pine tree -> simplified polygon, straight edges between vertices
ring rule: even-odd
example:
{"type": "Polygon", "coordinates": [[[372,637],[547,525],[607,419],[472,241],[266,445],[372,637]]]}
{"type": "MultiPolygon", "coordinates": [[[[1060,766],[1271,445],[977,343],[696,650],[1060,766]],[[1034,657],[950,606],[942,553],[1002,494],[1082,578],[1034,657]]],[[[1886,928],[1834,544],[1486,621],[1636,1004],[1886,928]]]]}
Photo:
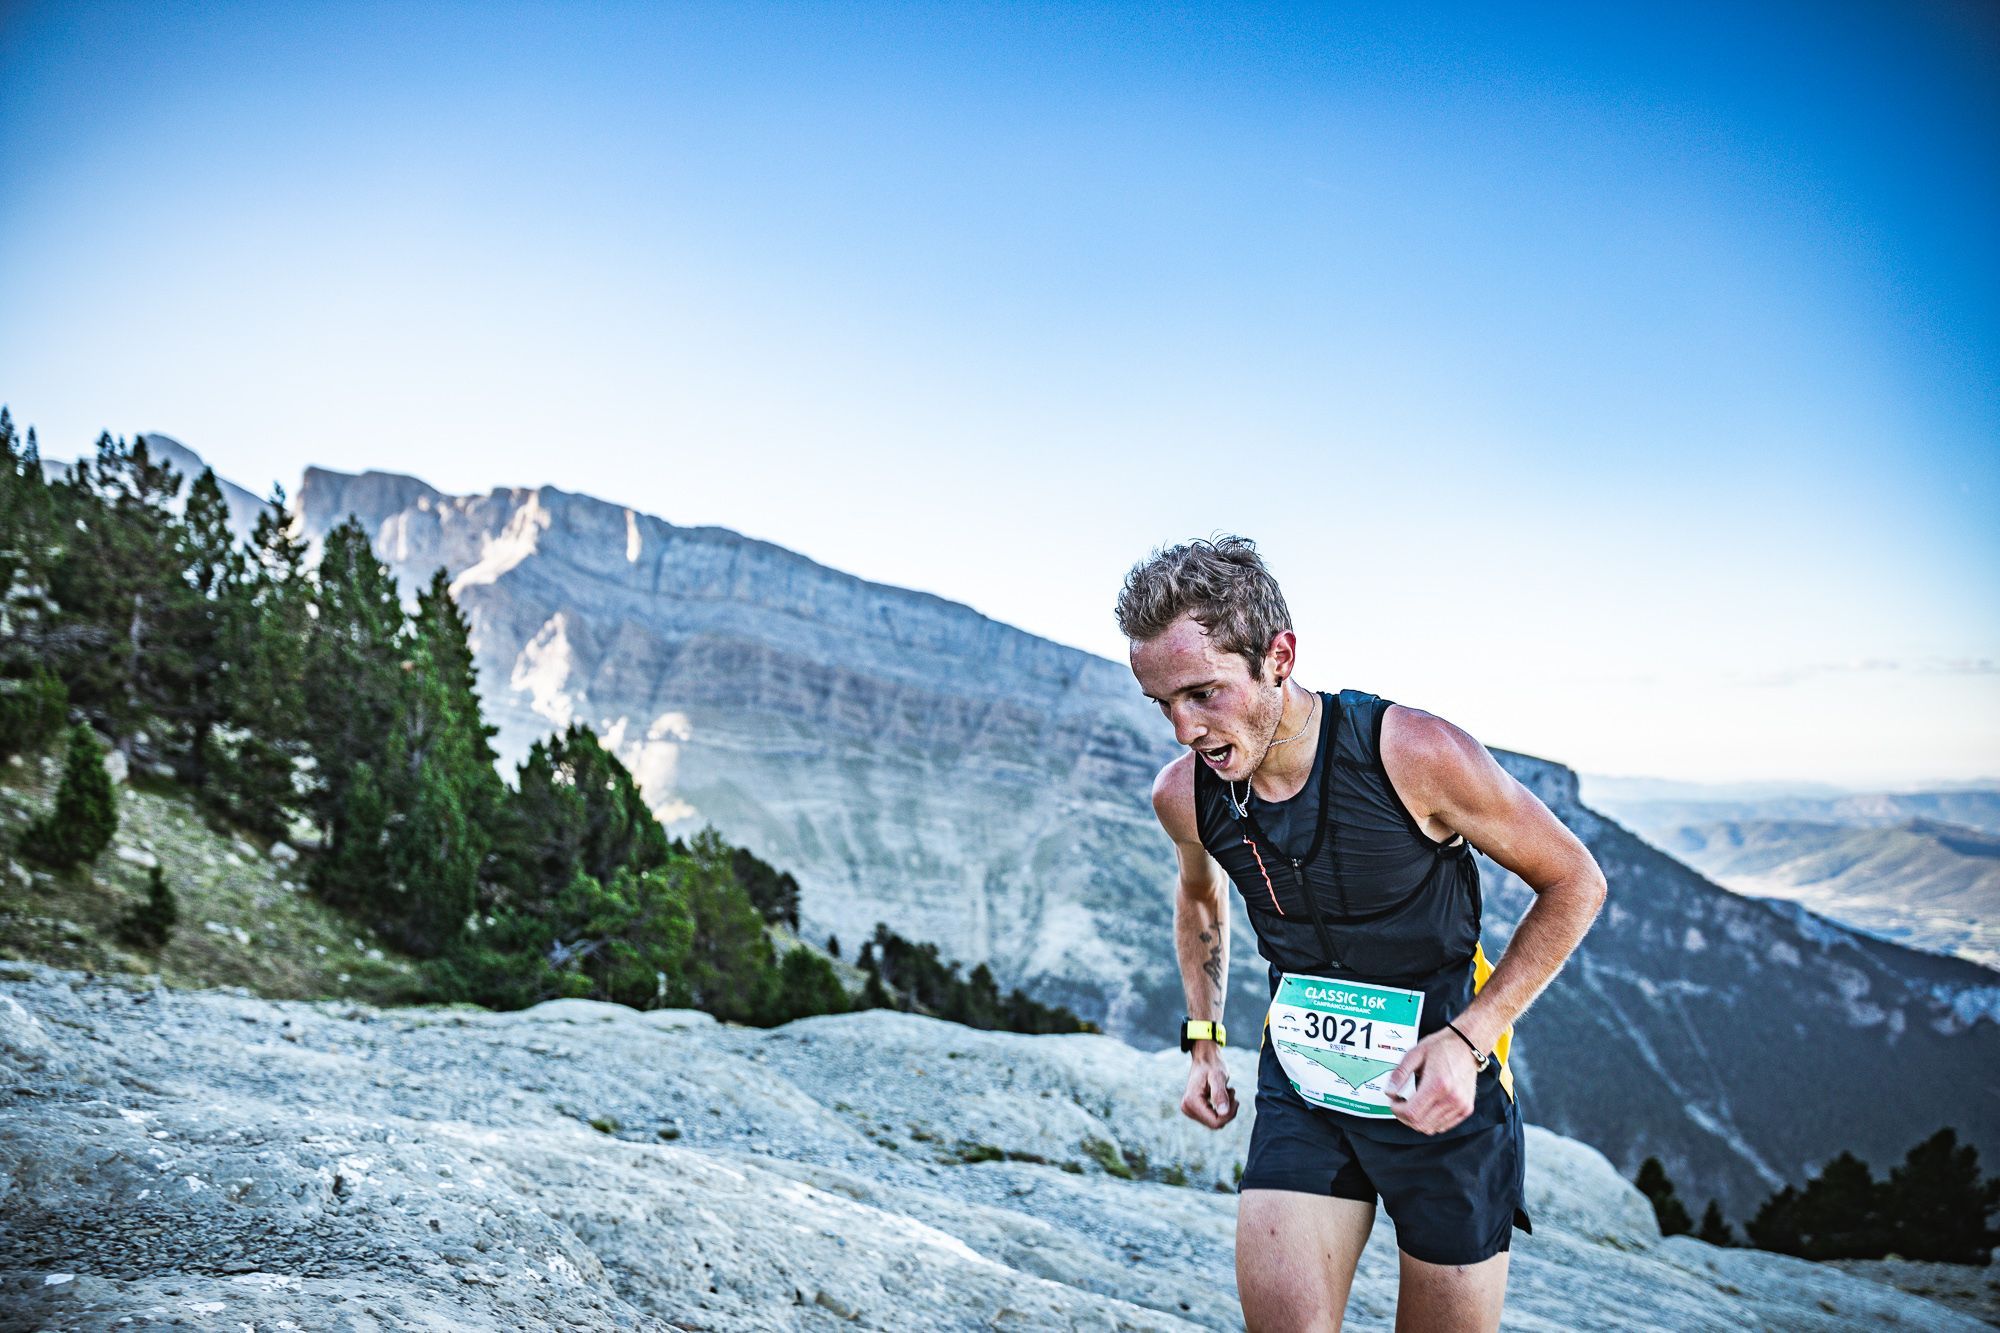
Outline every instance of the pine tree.
{"type": "Polygon", "coordinates": [[[666,865],[670,854],[669,841],[628,770],[588,727],[574,722],[561,734],[535,743],[519,767],[517,786],[503,833],[499,877],[514,895],[530,897],[555,891],[579,871],[606,883],[623,867],[642,874],[666,865]]]}
{"type": "Polygon", "coordinates": [[[1878,1257],[1888,1251],[1889,1235],[1882,1188],[1873,1178],[1868,1166],[1850,1152],[1842,1152],[1823,1166],[1797,1198],[1793,1216],[1801,1238],[1800,1256],[1816,1260],[1878,1257]]]}
{"type": "Polygon", "coordinates": [[[1642,1164],[1635,1181],[1638,1188],[1652,1203],[1663,1236],[1685,1234],[1692,1230],[1692,1221],[1684,1205],[1675,1197],[1674,1188],[1662,1164],[1657,1157],[1648,1157],[1642,1164]]]}
{"type": "Polygon", "coordinates": [[[228,507],[212,468],[206,468],[191,486],[178,532],[185,589],[174,599],[168,631],[187,664],[186,689],[160,711],[177,733],[168,749],[183,781],[207,796],[218,733],[232,720],[236,691],[232,673],[239,668],[242,644],[239,624],[249,613],[245,558],[230,529],[228,507]]]}
{"type": "Polygon", "coordinates": [[[663,868],[640,874],[626,868],[605,885],[578,871],[568,884],[529,910],[504,905],[459,939],[431,970],[440,999],[472,1001],[499,1008],[517,1008],[560,996],[601,999],[642,1008],[687,1005],[693,999],[686,978],[693,923],[672,872],[663,868]]]}
{"type": "Polygon", "coordinates": [[[370,903],[375,922],[401,947],[420,956],[434,957],[448,947],[480,905],[480,878],[492,840],[491,830],[507,794],[493,767],[490,729],[481,716],[465,622],[451,599],[443,570],[438,570],[411,623],[379,775],[391,812],[387,826],[388,880],[357,888],[354,895],[370,903]]]}
{"type": "Polygon", "coordinates": [[[1988,1265],[2000,1234],[1987,1220],[2000,1206],[2000,1179],[1982,1179],[1975,1146],[1959,1144],[1954,1130],[1946,1127],[1911,1149],[1902,1165],[1893,1169],[1884,1189],[1894,1251],[1906,1258],[1965,1264],[1988,1265]]]}
{"type": "Polygon", "coordinates": [[[177,903],[160,867],[156,865],[149,870],[148,896],[146,902],[131,909],[121,920],[117,928],[119,937],[130,947],[156,951],[166,944],[178,920],[177,903]]]}
{"type": "Polygon", "coordinates": [[[79,722],[71,728],[64,770],[52,812],[30,824],[22,833],[20,847],[25,854],[52,867],[67,868],[92,861],[108,846],[117,827],[115,797],[109,775],[104,766],[104,753],[89,727],[79,722]]]}
{"type": "Polygon", "coordinates": [[[226,619],[231,664],[227,732],[214,735],[206,758],[210,801],[233,819],[271,838],[285,837],[301,801],[297,782],[298,762],[308,756],[303,675],[313,625],[310,609],[313,593],[306,568],[306,545],[293,531],[294,522],[282,487],[275,487],[256,523],[244,573],[226,619]]]}
{"type": "Polygon", "coordinates": [[[1723,1217],[1717,1201],[1711,1199],[1704,1212],[1699,1227],[1695,1233],[1697,1238],[1710,1244],[1722,1247],[1730,1247],[1736,1244],[1731,1227],[1723,1217]]]}
{"type": "Polygon", "coordinates": [[[32,428],[24,440],[17,432],[8,409],[0,404],[0,676],[19,676],[45,660],[51,648],[45,640],[55,608],[49,592],[56,528],[56,502],[47,483],[32,428]]]}
{"type": "Polygon", "coordinates": [[[496,769],[497,756],[490,741],[498,729],[485,721],[479,698],[469,624],[452,596],[446,571],[440,566],[420,598],[412,626],[418,653],[420,682],[436,713],[426,721],[421,763],[442,766],[441,777],[449,783],[476,845],[475,877],[492,878],[500,874],[497,863],[488,863],[510,794],[496,769]]]}
{"type": "Polygon", "coordinates": [[[171,509],[182,480],[170,466],[153,459],[143,436],[130,445],[105,433],[99,436],[95,461],[73,468],[68,481],[54,489],[65,527],[51,563],[50,592],[59,612],[50,637],[51,655],[75,706],[130,748],[130,739],[155,713],[170,710],[184,698],[192,668],[174,633],[189,594],[183,575],[179,520],[171,509]]]}
{"type": "Polygon", "coordinates": [[[392,880],[388,849],[390,807],[372,764],[364,760],[354,766],[342,787],[338,805],[329,816],[333,831],[324,852],[313,864],[309,875],[316,891],[330,904],[371,918],[378,905],[376,899],[392,880]]]}
{"type": "Polygon", "coordinates": [[[712,828],[705,828],[689,840],[687,854],[670,862],[692,918],[693,932],[688,965],[688,981],[694,1005],[728,1021],[754,1022],[767,1011],[775,978],[773,951],[763,920],[734,876],[729,847],[712,828]]]}
{"type": "Polygon", "coordinates": [[[768,1023],[775,1025],[814,1015],[845,1012],[852,1003],[830,962],[803,946],[788,951],[779,963],[770,1012],[766,1016],[768,1023]]]}
{"type": "Polygon", "coordinates": [[[385,846],[389,874],[374,887],[373,915],[377,924],[403,950],[421,957],[434,957],[452,942],[477,904],[477,877],[486,847],[485,834],[466,817],[456,757],[434,752],[414,760],[407,757],[400,737],[388,761],[398,772],[396,812],[391,816],[385,846]]]}
{"type": "Polygon", "coordinates": [[[963,989],[963,998],[958,1007],[959,1013],[946,1015],[977,1029],[991,1030],[1002,1025],[1004,1017],[1002,995],[988,965],[982,962],[973,968],[963,989]]]}
{"type": "Polygon", "coordinates": [[[314,761],[314,783],[306,802],[329,845],[340,833],[338,822],[355,770],[364,763],[373,768],[378,786],[386,779],[383,764],[388,740],[403,706],[407,638],[405,618],[392,575],[375,555],[359,520],[353,516],[327,533],[313,586],[312,619],[302,679],[307,746],[314,761]]]}
{"type": "Polygon", "coordinates": [[[1788,1184],[1769,1196],[1745,1225],[1745,1232],[1754,1247],[1775,1252],[1797,1255],[1802,1254],[1805,1242],[1798,1220],[1799,1191],[1788,1184]]]}
{"type": "Polygon", "coordinates": [[[446,568],[437,567],[426,590],[419,594],[414,626],[417,640],[428,647],[452,706],[456,723],[464,729],[471,759],[491,772],[498,758],[490,742],[499,729],[486,723],[480,713],[476,668],[470,640],[470,625],[453,597],[446,568]]]}
{"type": "Polygon", "coordinates": [[[773,924],[784,925],[796,932],[799,924],[799,903],[800,889],[796,878],[788,873],[779,871],[744,848],[737,848],[732,855],[732,870],[763,918],[773,924]]]}
{"type": "Polygon", "coordinates": [[[0,678],[0,758],[37,749],[61,731],[67,712],[67,691],[59,679],[40,666],[34,666],[23,679],[0,678]]]}

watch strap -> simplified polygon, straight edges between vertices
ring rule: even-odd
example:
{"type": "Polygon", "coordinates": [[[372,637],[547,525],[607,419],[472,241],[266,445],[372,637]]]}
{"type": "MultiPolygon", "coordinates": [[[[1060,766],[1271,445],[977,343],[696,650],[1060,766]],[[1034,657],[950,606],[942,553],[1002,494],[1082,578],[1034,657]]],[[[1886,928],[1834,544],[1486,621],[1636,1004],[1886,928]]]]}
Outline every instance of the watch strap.
{"type": "Polygon", "coordinates": [[[1180,1044],[1183,1051],[1189,1051],[1195,1041],[1210,1040],[1221,1046],[1226,1046],[1226,1027],[1221,1021],[1197,1020],[1184,1018],[1180,1036],[1180,1044]]]}

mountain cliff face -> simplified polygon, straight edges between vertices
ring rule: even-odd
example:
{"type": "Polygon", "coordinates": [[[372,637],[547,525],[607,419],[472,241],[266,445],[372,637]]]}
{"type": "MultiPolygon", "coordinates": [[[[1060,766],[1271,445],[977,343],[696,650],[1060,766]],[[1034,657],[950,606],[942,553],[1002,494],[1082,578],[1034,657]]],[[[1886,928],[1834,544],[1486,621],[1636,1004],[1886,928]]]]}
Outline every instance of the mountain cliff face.
{"type": "MultiPolygon", "coordinates": [[[[800,878],[805,933],[859,941],[878,920],[1105,1022],[1107,1030],[1149,1045],[1168,1033],[1183,1008],[1170,946],[1171,853],[1146,801],[1152,775],[1175,752],[1168,731],[1120,665],[1041,640],[939,598],[866,582],[722,529],[684,529],[619,506],[545,487],[452,498],[410,477],[310,470],[297,499],[309,538],[355,513],[410,593],[442,564],[471,620],[484,698],[509,761],[552,727],[587,720],[621,753],[664,818],[683,828],[705,821],[800,878]]],[[[1581,804],[1573,771],[1504,752],[1498,758],[1589,843],[1611,882],[1611,904],[1584,947],[1522,1025],[1521,1088],[1529,1117],[1599,1145],[1626,1174],[1657,1153],[1697,1212],[1710,1196],[1738,1219],[1774,1187],[1844,1148],[1886,1170],[1915,1140],[1948,1123],[2000,1160],[2000,1034],[1995,973],[1870,940],[1799,911],[1735,897],[1581,804]]],[[[1238,1031],[1254,1031],[1268,991],[1239,906],[1229,1016],[1238,1031]]],[[[1525,885],[1482,857],[1493,956],[1531,898],[1525,885]]]]}
{"type": "Polygon", "coordinates": [[[1144,796],[1172,742],[1122,666],[1003,626],[959,604],[846,576],[784,549],[716,528],[690,529],[552,487],[450,498],[409,477],[308,471],[297,504],[313,541],[353,512],[410,594],[441,564],[471,622],[483,693],[504,760],[516,761],[533,740],[575,719],[590,723],[629,765],[663,818],[680,829],[706,822],[800,878],[805,932],[859,943],[879,920],[1108,1022],[1117,1031],[1164,1030],[1181,1012],[1178,984],[1157,967],[1169,922],[1163,841],[1144,796]]]}

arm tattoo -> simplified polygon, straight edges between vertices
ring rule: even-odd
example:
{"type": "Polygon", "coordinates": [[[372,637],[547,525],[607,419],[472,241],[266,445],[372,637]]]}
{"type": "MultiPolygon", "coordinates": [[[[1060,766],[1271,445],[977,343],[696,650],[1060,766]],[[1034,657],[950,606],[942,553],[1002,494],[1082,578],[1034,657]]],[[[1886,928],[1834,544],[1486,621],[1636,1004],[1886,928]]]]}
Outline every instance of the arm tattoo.
{"type": "Polygon", "coordinates": [[[1220,991],[1223,985],[1221,960],[1222,945],[1211,932],[1205,930],[1200,932],[1200,939],[1211,944],[1208,957],[1203,964],[1203,970],[1213,985],[1220,991]]]}

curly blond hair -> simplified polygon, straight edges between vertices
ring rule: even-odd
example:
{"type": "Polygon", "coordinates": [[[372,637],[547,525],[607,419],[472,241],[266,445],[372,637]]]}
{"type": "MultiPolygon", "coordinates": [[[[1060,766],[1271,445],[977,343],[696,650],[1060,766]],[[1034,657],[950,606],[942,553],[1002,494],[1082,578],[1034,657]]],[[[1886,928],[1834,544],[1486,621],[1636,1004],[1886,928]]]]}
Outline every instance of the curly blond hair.
{"type": "Polygon", "coordinates": [[[1184,615],[1191,615],[1219,650],[1239,654],[1249,663],[1252,679],[1261,681],[1264,657],[1275,634],[1293,629],[1289,610],[1280,589],[1251,540],[1230,534],[1159,548],[1128,572],[1114,610],[1120,627],[1128,639],[1143,642],[1158,636],[1184,615]]]}

